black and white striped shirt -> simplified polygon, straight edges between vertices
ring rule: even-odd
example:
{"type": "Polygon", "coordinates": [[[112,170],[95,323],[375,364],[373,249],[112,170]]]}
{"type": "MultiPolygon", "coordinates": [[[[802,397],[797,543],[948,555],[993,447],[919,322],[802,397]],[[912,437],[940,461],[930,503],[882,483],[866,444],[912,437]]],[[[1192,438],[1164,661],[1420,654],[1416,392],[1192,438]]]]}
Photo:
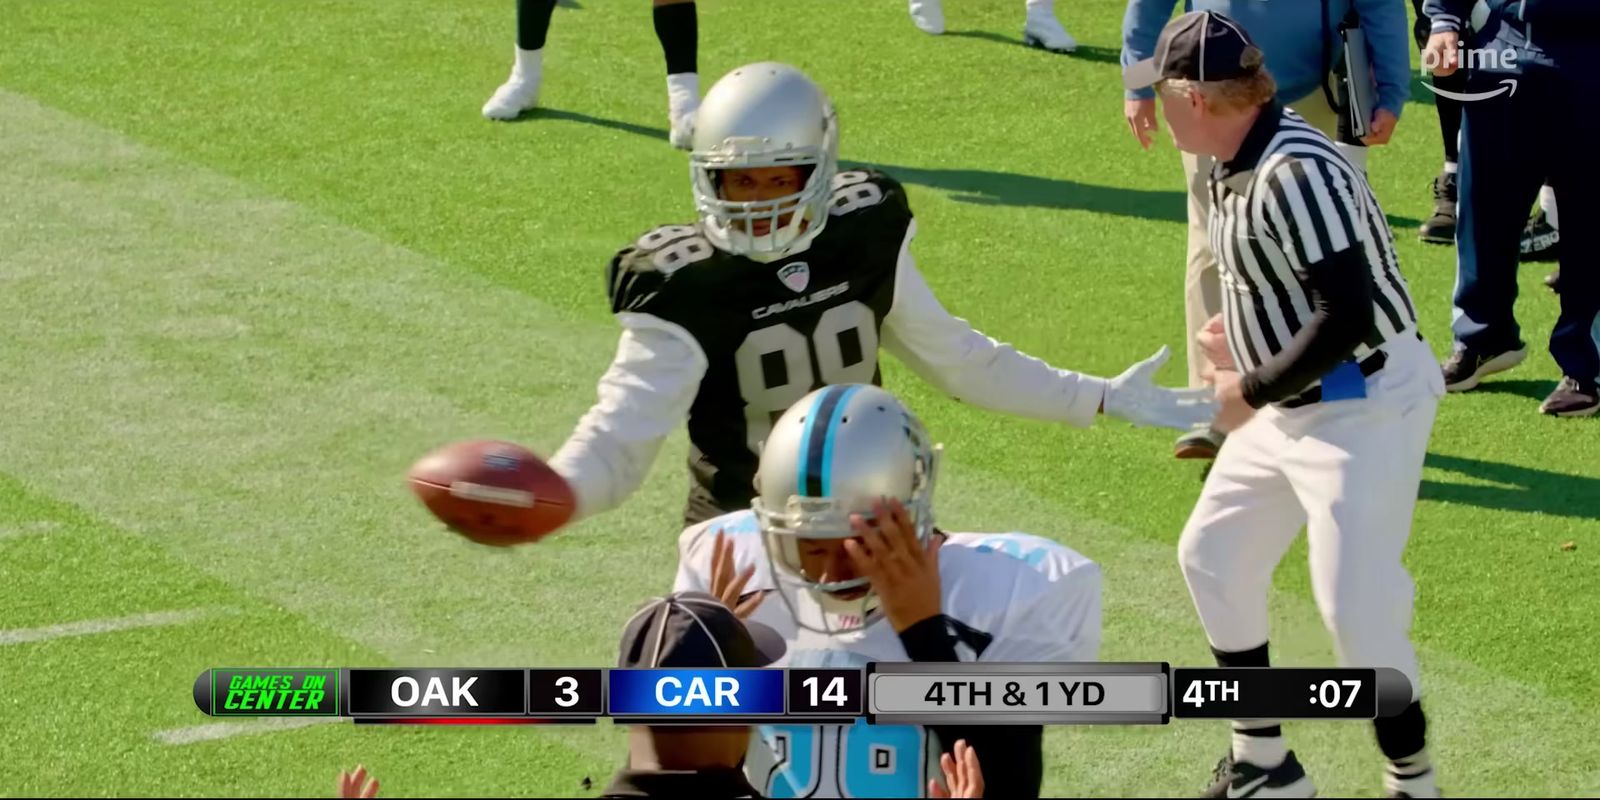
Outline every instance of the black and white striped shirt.
{"type": "MultiPolygon", "coordinates": [[[[1416,329],[1416,313],[1398,264],[1387,220],[1363,174],[1342,155],[1331,140],[1294,113],[1274,103],[1266,105],[1232,161],[1216,163],[1211,176],[1209,240],[1219,265],[1225,331],[1231,353],[1242,374],[1257,370],[1285,351],[1292,339],[1314,318],[1315,277],[1329,278],[1324,269],[1346,272],[1370,271],[1371,329],[1358,332],[1352,359],[1363,363],[1384,343],[1416,329]]],[[[1291,390],[1302,395],[1321,384],[1319,376],[1303,376],[1291,390]]]]}

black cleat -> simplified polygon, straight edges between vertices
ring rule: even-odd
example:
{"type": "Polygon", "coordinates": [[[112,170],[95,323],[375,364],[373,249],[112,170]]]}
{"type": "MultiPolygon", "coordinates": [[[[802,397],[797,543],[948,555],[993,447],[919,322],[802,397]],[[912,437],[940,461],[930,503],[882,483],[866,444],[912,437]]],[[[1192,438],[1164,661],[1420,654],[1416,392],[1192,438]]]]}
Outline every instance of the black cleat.
{"type": "Polygon", "coordinates": [[[1543,279],[1545,284],[1552,292],[1560,294],[1560,272],[1559,269],[1550,273],[1543,279]]]}
{"type": "Polygon", "coordinates": [[[1419,226],[1420,241],[1439,244],[1454,244],[1456,229],[1456,215],[1457,189],[1455,173],[1444,172],[1433,180],[1434,208],[1432,215],[1419,226]]]}
{"type": "Polygon", "coordinates": [[[1540,208],[1527,222],[1523,231],[1520,246],[1520,261],[1556,261],[1558,256],[1559,231],[1549,224],[1544,210],[1540,208]]]}
{"type": "Polygon", "coordinates": [[[1315,796],[1315,787],[1293,754],[1290,750],[1282,764],[1267,770],[1249,763],[1235,761],[1230,753],[1222,758],[1215,769],[1212,782],[1202,796],[1212,798],[1307,798],[1315,796]]]}
{"type": "Polygon", "coordinates": [[[1593,416],[1600,410],[1600,390],[1595,382],[1584,382],[1565,375],[1556,388],[1541,404],[1540,413],[1561,417],[1593,416]]]}
{"type": "Polygon", "coordinates": [[[1527,357],[1526,343],[1518,342],[1514,348],[1495,351],[1484,351],[1458,344],[1450,357],[1442,366],[1442,370],[1446,389],[1451,392],[1463,392],[1475,388],[1484,377],[1513,368],[1527,357]]]}

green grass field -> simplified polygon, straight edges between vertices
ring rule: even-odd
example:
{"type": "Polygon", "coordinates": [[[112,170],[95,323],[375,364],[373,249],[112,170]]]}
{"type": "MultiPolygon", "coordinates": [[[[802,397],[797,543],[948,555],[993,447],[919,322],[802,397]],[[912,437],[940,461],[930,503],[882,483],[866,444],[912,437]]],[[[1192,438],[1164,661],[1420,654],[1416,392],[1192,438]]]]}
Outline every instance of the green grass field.
{"type": "MultiPolygon", "coordinates": [[[[684,156],[666,146],[661,59],[643,0],[568,1],[554,19],[541,111],[515,124],[488,124],[477,110],[509,65],[512,10],[509,0],[324,0],[320,2],[7,0],[0,18],[0,766],[0,795],[329,795],[337,769],[365,762],[392,796],[587,796],[621,760],[621,730],[311,726],[209,721],[188,699],[193,677],[209,666],[607,665],[630,608],[669,583],[684,484],[680,435],[629,504],[536,547],[494,552],[441,533],[400,479],[413,457],[450,438],[509,437],[549,453],[587,406],[615,341],[600,276],[610,252],[656,224],[687,221],[691,208],[684,156]]],[[[1167,141],[1143,154],[1120,119],[1118,0],[1068,0],[1062,14],[1085,47],[1069,58],[1021,48],[1017,0],[951,0],[946,38],[913,30],[899,0],[702,1],[701,70],[707,81],[744,61],[782,59],[806,69],[831,92],[843,116],[845,158],[884,167],[908,184],[920,221],[919,262],[948,307],[992,334],[1063,366],[1107,375],[1181,337],[1184,232],[1178,156],[1167,141]]],[[[1447,397],[1434,433],[1408,562],[1418,585],[1416,629],[1442,786],[1455,796],[1600,794],[1600,616],[1600,426],[1535,414],[1559,373],[1541,347],[1525,366],[1473,394],[1447,397]]],[[[1208,654],[1174,559],[1174,543],[1199,488],[1197,467],[1169,458],[1170,434],[1106,421],[1085,432],[995,416],[950,401],[889,362],[885,383],[908,398],[948,450],[941,517],[956,530],[1027,530],[1066,541],[1105,566],[1105,659],[1207,664],[1208,654]]],[[[1177,722],[1165,727],[1052,729],[1046,791],[1089,796],[1191,794],[1226,745],[1224,725],[1177,722]]],[[[1436,119],[1420,88],[1393,142],[1370,165],[1434,349],[1447,348],[1453,252],[1414,240],[1441,156],[1436,119]]],[[[1327,796],[1377,794],[1381,761],[1365,723],[1291,723],[1289,740],[1327,796]]],[[[1331,663],[1331,649],[1309,596],[1303,542],[1277,575],[1274,643],[1283,664],[1331,663]]],[[[1530,341],[1541,345],[1556,312],[1538,266],[1523,270],[1520,313],[1530,341]]]]}

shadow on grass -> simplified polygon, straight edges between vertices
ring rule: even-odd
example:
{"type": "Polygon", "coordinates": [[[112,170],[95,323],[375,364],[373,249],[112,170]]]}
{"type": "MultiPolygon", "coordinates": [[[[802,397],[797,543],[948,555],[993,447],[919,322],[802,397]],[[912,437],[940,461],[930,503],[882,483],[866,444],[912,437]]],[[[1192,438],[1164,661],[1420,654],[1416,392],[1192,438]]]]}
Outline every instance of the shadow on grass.
{"type": "Polygon", "coordinates": [[[1082,44],[1070,55],[1074,58],[1095,62],[1113,64],[1120,66],[1121,52],[1120,48],[1110,48],[1098,46],[1082,44]]]}
{"type": "Polygon", "coordinates": [[[669,138],[668,129],[600,117],[575,111],[540,107],[524,113],[510,123],[515,124],[551,120],[575,122],[601,127],[665,141],[669,138]]]}
{"type": "Polygon", "coordinates": [[[976,30],[947,30],[944,36],[959,38],[971,38],[1003,44],[1018,46],[1023,46],[1022,39],[1018,36],[1009,36],[988,31],[976,30]]]}
{"type": "Polygon", "coordinates": [[[959,202],[986,205],[1088,210],[1117,215],[1183,223],[1187,218],[1187,194],[1181,191],[1143,190],[1093,184],[1016,173],[964,168],[927,168],[854,162],[850,166],[866,166],[881,170],[903,182],[936,188],[950,193],[959,202]]]}
{"type": "MultiPolygon", "coordinates": [[[[1422,77],[1414,71],[1411,75],[1410,92],[1407,101],[1415,104],[1433,106],[1437,106],[1436,96],[1430,88],[1431,81],[1422,77]]],[[[1437,120],[1435,119],[1434,124],[1437,128],[1437,120]]]]}
{"type": "MultiPolygon", "coordinates": [[[[884,171],[902,182],[930,187],[951,193],[955,201],[980,205],[1086,210],[1122,216],[1173,222],[1187,222],[1187,195],[1184,191],[1134,189],[1008,172],[970,168],[927,168],[864,162],[842,161],[841,169],[869,167],[884,171]]],[[[552,120],[576,122],[666,141],[669,137],[667,129],[590,115],[582,112],[541,107],[523,114],[513,124],[552,120]]],[[[1389,224],[1398,232],[1415,230],[1421,220],[1397,215],[1388,215],[1389,224]]]]}
{"type": "MultiPolygon", "coordinates": [[[[1072,52],[1059,55],[1094,62],[1120,64],[1120,49],[1081,44],[1072,52]]],[[[1027,46],[1020,35],[1008,35],[982,30],[947,30],[944,36],[959,38],[971,38],[1013,46],[1027,46]]]]}
{"type": "MultiPolygon", "coordinates": [[[[1421,219],[1413,217],[1390,213],[1386,213],[1386,218],[1392,231],[1397,239],[1403,235],[1415,237],[1422,223],[1421,219]]],[[[1432,202],[1431,193],[1425,199],[1419,191],[1417,203],[1432,202]]]]}
{"type": "MultiPolygon", "coordinates": [[[[1425,466],[1495,482],[1504,486],[1487,486],[1423,481],[1420,494],[1421,499],[1462,504],[1491,509],[1543,513],[1558,516],[1600,520],[1600,479],[1566,472],[1549,471],[1490,461],[1428,453],[1425,466]]],[[[1530,382],[1500,382],[1505,383],[1534,383],[1530,382]]]]}
{"type": "Polygon", "coordinates": [[[1515,380],[1497,380],[1485,381],[1471,391],[1475,393],[1506,394],[1517,395],[1541,402],[1555,387],[1557,382],[1553,380],[1539,380],[1517,379],[1515,380]]]}

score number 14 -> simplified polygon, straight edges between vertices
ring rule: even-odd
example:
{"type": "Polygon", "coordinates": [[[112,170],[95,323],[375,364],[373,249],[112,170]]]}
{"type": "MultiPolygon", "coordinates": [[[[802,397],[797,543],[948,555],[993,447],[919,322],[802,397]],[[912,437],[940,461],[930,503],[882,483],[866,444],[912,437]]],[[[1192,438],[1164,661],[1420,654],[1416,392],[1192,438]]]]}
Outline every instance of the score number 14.
{"type": "Polygon", "coordinates": [[[801,683],[802,687],[808,690],[811,707],[818,707],[824,702],[831,703],[842,708],[849,702],[846,694],[843,677],[832,677],[821,691],[819,701],[819,679],[815,676],[804,678],[801,683]]]}

